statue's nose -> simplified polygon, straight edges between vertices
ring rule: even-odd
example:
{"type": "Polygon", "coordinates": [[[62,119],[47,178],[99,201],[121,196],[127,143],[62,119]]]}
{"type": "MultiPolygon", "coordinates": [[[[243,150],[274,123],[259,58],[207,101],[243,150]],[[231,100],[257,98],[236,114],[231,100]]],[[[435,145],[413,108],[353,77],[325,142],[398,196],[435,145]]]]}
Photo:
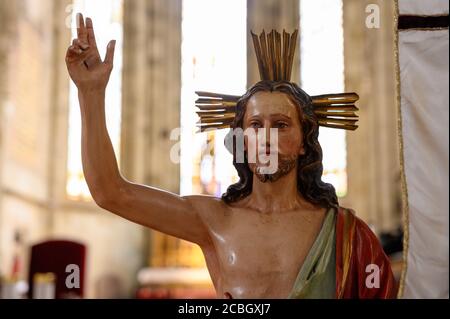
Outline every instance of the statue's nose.
{"type": "Polygon", "coordinates": [[[271,148],[270,143],[269,141],[265,141],[265,142],[259,144],[259,152],[260,154],[265,153],[267,155],[271,154],[270,153],[271,148]]]}

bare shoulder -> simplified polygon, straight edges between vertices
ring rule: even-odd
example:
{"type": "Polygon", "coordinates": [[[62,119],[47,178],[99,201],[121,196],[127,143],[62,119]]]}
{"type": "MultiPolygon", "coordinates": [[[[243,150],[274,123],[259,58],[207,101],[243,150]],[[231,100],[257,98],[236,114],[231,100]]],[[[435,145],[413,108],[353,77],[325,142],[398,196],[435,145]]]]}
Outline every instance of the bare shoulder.
{"type": "Polygon", "coordinates": [[[204,222],[211,222],[215,220],[219,219],[227,214],[230,210],[230,206],[225,203],[222,199],[214,196],[206,195],[191,195],[187,196],[182,197],[190,202],[190,203],[204,222]]]}

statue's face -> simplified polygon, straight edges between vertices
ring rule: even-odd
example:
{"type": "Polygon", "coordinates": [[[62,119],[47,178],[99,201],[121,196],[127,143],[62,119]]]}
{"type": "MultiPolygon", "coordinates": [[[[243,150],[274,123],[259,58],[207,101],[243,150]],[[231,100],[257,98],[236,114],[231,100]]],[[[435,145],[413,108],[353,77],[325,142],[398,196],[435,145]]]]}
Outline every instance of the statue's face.
{"type": "Polygon", "coordinates": [[[304,155],[302,127],[299,119],[298,108],[286,93],[278,92],[268,92],[262,91],[254,94],[247,103],[243,121],[243,130],[250,129],[258,130],[263,129],[263,134],[256,134],[256,138],[245,138],[245,150],[256,150],[256,163],[249,163],[249,167],[262,182],[273,181],[286,174],[296,166],[298,156],[304,155]],[[277,156],[278,158],[278,170],[273,174],[260,174],[259,168],[270,164],[265,163],[261,163],[259,154],[277,156]],[[271,128],[277,130],[277,143],[274,144],[271,140],[270,131],[271,128]]]}

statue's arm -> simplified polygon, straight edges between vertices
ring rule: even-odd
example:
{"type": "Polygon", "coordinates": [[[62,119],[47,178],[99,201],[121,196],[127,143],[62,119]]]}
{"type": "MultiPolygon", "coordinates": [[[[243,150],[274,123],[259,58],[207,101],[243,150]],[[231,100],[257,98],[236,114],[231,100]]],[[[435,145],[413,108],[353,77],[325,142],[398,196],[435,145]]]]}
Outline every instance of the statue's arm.
{"type": "MultiPolygon", "coordinates": [[[[100,207],[129,220],[176,237],[203,245],[208,242],[208,234],[207,229],[199,213],[198,198],[190,197],[181,197],[175,194],[150,187],[129,182],[121,176],[110,138],[108,134],[105,117],[105,92],[112,66],[114,53],[114,42],[109,43],[106,56],[103,62],[98,54],[91,19],[85,20],[79,15],[78,39],[74,40],[67,53],[66,62],[70,76],[77,86],[80,105],[82,124],[82,157],[83,169],[86,180],[93,198],[100,207]]],[[[200,202],[209,199],[205,197],[200,202]]]]}

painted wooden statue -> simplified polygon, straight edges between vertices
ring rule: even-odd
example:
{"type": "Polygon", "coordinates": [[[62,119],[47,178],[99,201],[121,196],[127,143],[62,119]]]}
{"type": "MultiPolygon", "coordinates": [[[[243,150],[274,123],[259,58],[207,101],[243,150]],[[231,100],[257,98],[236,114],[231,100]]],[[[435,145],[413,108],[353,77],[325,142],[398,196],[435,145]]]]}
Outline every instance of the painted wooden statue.
{"type": "Polygon", "coordinates": [[[115,41],[109,42],[105,59],[101,59],[97,50],[92,21],[78,14],[78,36],[67,51],[66,62],[70,76],[77,86],[82,119],[82,155],[84,174],[94,200],[100,207],[134,222],[173,236],[198,244],[202,249],[218,298],[393,298],[396,294],[396,286],[389,261],[375,235],[351,210],[340,207],[334,187],[322,181],[322,151],[318,140],[319,126],[353,130],[357,128],[356,102],[359,97],[354,93],[332,94],[311,97],[297,85],[289,81],[296,46],[297,30],[293,34],[273,32],[253,37],[261,79],[242,96],[235,96],[197,91],[201,131],[224,128],[231,128],[225,143],[232,153],[239,178],[220,198],[202,195],[182,196],[148,186],[135,184],[121,176],[106,126],[105,115],[105,91],[113,65],[115,41]]]}

